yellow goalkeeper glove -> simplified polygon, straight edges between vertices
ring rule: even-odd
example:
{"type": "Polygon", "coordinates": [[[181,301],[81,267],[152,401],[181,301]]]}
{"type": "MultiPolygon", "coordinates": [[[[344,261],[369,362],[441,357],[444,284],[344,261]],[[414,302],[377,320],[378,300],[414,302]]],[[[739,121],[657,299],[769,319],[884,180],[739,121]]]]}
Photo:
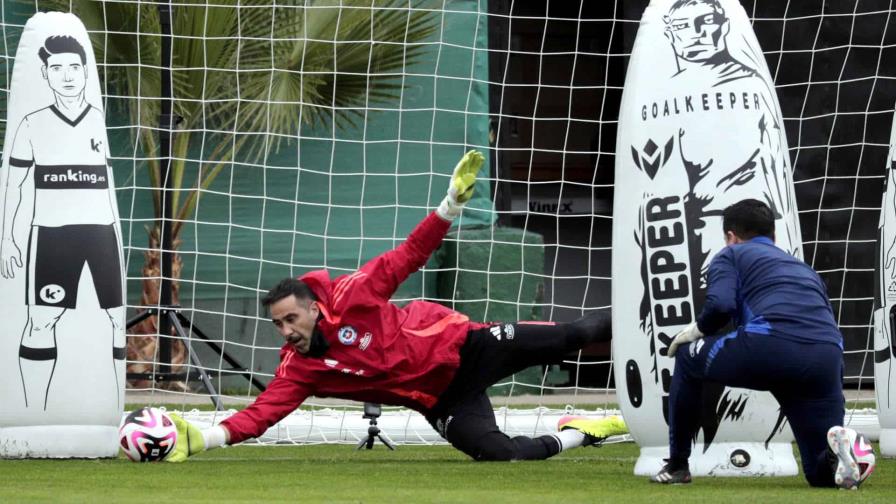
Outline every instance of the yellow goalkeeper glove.
{"type": "Polygon", "coordinates": [[[205,442],[201,430],[174,413],[168,415],[176,425],[178,434],[175,448],[171,454],[164,460],[170,462],[181,462],[186,461],[188,457],[206,450],[205,442]]]}
{"type": "Polygon", "coordinates": [[[452,220],[458,216],[465,205],[472,197],[477,174],[484,162],[484,156],[476,150],[470,150],[463,157],[456,166],[453,173],[447,194],[437,209],[437,213],[446,220],[452,220]]]}

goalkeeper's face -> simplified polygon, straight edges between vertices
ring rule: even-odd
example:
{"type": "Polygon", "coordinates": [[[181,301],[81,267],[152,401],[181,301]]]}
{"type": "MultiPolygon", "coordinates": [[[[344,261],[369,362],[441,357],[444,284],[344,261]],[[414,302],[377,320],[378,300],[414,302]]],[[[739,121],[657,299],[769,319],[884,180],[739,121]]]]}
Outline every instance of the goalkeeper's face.
{"type": "Polygon", "coordinates": [[[292,344],[299,353],[305,354],[309,351],[315,326],[319,313],[317,303],[309,299],[300,299],[292,294],[275,302],[270,305],[271,320],[287,343],[292,344]]]}
{"type": "Polygon", "coordinates": [[[678,57],[691,62],[703,62],[726,50],[725,36],[728,32],[728,20],[718,4],[709,0],[698,0],[677,9],[665,16],[666,28],[666,35],[670,40],[678,57]]]}

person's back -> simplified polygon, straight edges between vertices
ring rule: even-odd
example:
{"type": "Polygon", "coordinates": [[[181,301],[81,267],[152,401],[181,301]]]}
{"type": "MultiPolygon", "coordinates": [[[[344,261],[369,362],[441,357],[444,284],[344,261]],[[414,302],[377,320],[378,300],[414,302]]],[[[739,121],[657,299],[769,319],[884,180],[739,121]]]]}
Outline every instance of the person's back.
{"type": "MultiPolygon", "coordinates": [[[[842,347],[842,338],[828,300],[825,286],[815,270],[805,263],[777,247],[770,238],[760,236],[743,243],[730,245],[720,252],[718,261],[730,261],[733,265],[740,283],[736,287],[739,294],[735,325],[744,325],[747,331],[760,334],[768,334],[798,342],[823,342],[832,343],[842,347]]],[[[715,268],[710,265],[711,274],[715,268]]]]}
{"type": "Polygon", "coordinates": [[[805,476],[810,486],[856,488],[874,469],[875,460],[862,435],[844,426],[843,365],[842,338],[832,312],[824,283],[811,267],[775,246],[775,214],[766,203],[747,198],[724,209],[722,230],[726,245],[712,260],[708,269],[706,299],[697,321],[678,333],[665,353],[675,359],[669,402],[670,455],[666,465],[651,480],[658,483],[689,483],[691,478],[688,462],[700,425],[700,415],[704,382],[734,387],[769,391],[780,404],[781,412],[788,420],[799,448],[805,476]],[[730,322],[735,329],[725,329],[730,322]]]}

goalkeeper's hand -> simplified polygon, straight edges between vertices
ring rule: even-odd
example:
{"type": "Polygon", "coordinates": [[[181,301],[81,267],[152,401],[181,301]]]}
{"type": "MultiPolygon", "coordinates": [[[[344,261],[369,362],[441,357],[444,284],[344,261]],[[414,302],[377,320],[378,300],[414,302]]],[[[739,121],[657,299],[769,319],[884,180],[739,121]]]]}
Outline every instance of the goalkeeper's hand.
{"type": "Polygon", "coordinates": [[[186,461],[188,457],[206,450],[205,442],[201,431],[195,426],[175,414],[169,414],[169,416],[176,425],[178,434],[175,448],[171,454],[164,460],[170,462],[181,462],[186,461]]]}
{"type": "Polygon", "coordinates": [[[697,327],[696,321],[687,326],[674,337],[667,351],[667,356],[674,358],[679,347],[680,346],[694,341],[703,337],[704,335],[697,327]]]}
{"type": "Polygon", "coordinates": [[[469,150],[455,167],[446,196],[438,208],[437,213],[446,220],[452,220],[459,215],[463,207],[472,197],[477,174],[484,161],[484,156],[476,150],[469,150]]]}

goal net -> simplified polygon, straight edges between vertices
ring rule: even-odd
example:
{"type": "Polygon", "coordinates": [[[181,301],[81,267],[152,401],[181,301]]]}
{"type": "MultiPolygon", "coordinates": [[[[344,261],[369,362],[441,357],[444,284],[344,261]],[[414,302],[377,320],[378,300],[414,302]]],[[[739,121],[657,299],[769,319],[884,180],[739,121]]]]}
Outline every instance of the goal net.
{"type": "MultiPolygon", "coordinates": [[[[159,2],[44,0],[2,3],[2,88],[7,93],[15,48],[24,23],[35,10],[72,10],[90,31],[102,80],[125,248],[129,317],[158,305],[161,292],[160,216],[164,199],[171,198],[176,257],[170,270],[175,304],[206,339],[191,332],[189,341],[198,361],[191,363],[179,337],[160,333],[154,317],[129,329],[129,402],[187,410],[211,402],[198,374],[205,370],[228,408],[244,407],[273,376],[281,341],[258,301],[278,279],[326,267],[333,276],[351,272],[373,256],[395,246],[442,198],[454,163],[467,148],[489,153],[475,198],[427,267],[404,283],[393,301],[434,300],[482,320],[572,320],[592,310],[610,310],[612,201],[614,162],[617,118],[628,59],[646,1],[383,0],[371,1],[179,0],[170,2],[170,18],[159,10],[159,2]],[[159,149],[163,26],[170,19],[173,111],[179,117],[169,153],[159,149]],[[153,380],[168,352],[181,379],[153,380]],[[170,155],[174,189],[162,191],[161,168],[170,155]]],[[[775,81],[789,141],[806,260],[822,274],[845,339],[847,395],[862,421],[874,425],[871,323],[876,233],[896,88],[896,51],[891,2],[883,0],[743,1],[775,81]]],[[[603,414],[617,410],[609,346],[594,345],[556,365],[533,368],[503,380],[489,392],[505,429],[528,434],[554,430],[557,416],[572,410],[603,414]]],[[[367,430],[359,405],[313,398],[262,441],[353,442],[367,430]]],[[[392,438],[409,443],[441,440],[417,413],[387,407],[380,425],[392,438]]],[[[194,420],[213,422],[228,413],[193,413],[194,420]]]]}

